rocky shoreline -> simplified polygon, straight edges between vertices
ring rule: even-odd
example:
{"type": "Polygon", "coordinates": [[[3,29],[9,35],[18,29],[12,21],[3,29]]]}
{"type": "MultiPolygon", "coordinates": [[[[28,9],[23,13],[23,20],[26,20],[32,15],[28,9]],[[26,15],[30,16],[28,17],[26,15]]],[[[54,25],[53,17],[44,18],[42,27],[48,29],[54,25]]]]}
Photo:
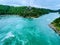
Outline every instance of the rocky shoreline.
{"type": "Polygon", "coordinates": [[[55,28],[53,24],[49,24],[50,29],[51,27],[60,37],[60,31],[56,29],[56,26],[55,28]]]}

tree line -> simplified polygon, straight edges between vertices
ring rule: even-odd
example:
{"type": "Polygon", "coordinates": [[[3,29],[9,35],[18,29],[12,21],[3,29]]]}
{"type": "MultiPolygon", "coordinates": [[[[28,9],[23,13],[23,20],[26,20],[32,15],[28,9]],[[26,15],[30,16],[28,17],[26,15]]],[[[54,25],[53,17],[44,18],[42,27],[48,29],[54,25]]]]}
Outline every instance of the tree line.
{"type": "Polygon", "coordinates": [[[38,17],[42,15],[47,14],[51,12],[54,12],[54,10],[47,9],[41,8],[32,7],[28,6],[27,8],[27,6],[23,6],[17,7],[4,5],[0,5],[0,15],[4,15],[8,14],[9,15],[13,15],[13,14],[25,17],[38,17]]]}

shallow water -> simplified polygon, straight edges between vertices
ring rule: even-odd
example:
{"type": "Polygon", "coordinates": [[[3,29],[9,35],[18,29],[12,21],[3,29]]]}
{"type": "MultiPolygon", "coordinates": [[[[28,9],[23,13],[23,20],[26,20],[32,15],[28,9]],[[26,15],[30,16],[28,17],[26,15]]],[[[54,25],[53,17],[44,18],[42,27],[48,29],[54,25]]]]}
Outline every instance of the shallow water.
{"type": "Polygon", "coordinates": [[[52,29],[47,25],[51,23],[50,22],[54,20],[54,19],[59,17],[59,14],[57,13],[50,13],[52,14],[47,14],[38,18],[24,18],[17,16],[7,16],[1,17],[0,22],[0,45],[60,45],[60,36],[56,33],[52,30],[54,29],[52,29]]]}

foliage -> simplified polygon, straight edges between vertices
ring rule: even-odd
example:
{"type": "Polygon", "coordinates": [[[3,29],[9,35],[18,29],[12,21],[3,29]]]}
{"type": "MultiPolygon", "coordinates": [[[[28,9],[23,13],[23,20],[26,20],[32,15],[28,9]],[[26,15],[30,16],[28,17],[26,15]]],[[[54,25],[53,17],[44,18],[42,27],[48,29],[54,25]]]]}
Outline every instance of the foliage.
{"type": "Polygon", "coordinates": [[[5,14],[3,15],[7,14],[11,14],[9,15],[13,14],[18,15],[25,17],[38,17],[44,14],[49,14],[47,13],[53,12],[53,10],[41,8],[29,7],[25,6],[17,7],[4,5],[0,5],[0,15],[1,15],[5,14]]]}
{"type": "Polygon", "coordinates": [[[57,30],[60,30],[60,17],[56,19],[50,24],[53,24],[54,28],[55,26],[57,30]]]}

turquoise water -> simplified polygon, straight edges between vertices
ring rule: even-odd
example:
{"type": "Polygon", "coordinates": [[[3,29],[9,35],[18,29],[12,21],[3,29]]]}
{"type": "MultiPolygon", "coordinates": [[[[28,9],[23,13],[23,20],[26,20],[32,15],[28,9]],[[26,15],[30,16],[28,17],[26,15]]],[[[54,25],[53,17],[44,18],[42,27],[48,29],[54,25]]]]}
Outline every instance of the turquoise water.
{"type": "Polygon", "coordinates": [[[0,17],[1,18],[0,21],[0,45],[60,45],[60,36],[56,33],[52,30],[54,29],[52,29],[47,25],[51,23],[49,22],[52,22],[54,19],[59,17],[59,14],[57,13],[50,13],[52,14],[47,14],[38,18],[24,18],[17,16],[12,15],[14,16],[4,16],[0,17]]]}

